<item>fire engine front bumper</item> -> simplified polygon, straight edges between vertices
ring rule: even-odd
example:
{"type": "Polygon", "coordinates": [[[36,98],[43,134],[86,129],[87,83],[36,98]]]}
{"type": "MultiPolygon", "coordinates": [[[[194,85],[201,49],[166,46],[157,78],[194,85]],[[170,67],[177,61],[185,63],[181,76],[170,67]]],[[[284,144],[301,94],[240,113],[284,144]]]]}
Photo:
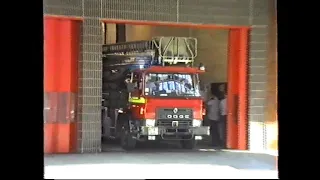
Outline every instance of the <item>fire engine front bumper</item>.
{"type": "Polygon", "coordinates": [[[208,126],[196,127],[180,128],[162,127],[152,127],[142,126],[141,125],[139,134],[142,135],[150,136],[165,135],[191,135],[195,136],[202,135],[210,135],[210,127],[208,126]]]}

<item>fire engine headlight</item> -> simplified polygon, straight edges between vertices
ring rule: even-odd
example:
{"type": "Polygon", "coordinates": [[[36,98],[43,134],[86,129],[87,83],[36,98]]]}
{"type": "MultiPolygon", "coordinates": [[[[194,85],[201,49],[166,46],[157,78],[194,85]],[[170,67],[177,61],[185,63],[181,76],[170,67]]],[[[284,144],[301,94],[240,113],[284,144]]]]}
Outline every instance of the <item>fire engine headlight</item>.
{"type": "Polygon", "coordinates": [[[155,120],[153,119],[146,119],[145,125],[148,127],[154,127],[155,125],[155,120]]]}
{"type": "Polygon", "coordinates": [[[200,127],[202,123],[202,120],[198,120],[194,119],[192,125],[193,123],[193,127],[200,127]]]}

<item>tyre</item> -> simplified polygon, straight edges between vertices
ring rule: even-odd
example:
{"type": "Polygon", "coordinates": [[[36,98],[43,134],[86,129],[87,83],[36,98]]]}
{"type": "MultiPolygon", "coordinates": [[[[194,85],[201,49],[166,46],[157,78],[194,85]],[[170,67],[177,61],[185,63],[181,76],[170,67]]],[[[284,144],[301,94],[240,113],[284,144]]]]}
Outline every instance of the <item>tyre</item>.
{"type": "Polygon", "coordinates": [[[128,127],[128,125],[126,125],[122,127],[121,134],[121,147],[125,150],[131,150],[135,149],[136,145],[136,140],[130,131],[128,127]]]}
{"type": "Polygon", "coordinates": [[[194,139],[186,140],[182,140],[181,143],[182,148],[187,149],[194,149],[197,143],[197,141],[193,138],[194,139]]]}

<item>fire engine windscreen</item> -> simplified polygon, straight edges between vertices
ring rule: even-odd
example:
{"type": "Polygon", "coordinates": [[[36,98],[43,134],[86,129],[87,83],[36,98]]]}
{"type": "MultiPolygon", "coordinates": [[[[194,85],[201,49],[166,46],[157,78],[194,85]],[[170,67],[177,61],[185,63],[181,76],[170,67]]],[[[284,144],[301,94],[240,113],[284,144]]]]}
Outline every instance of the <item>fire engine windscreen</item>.
{"type": "Polygon", "coordinates": [[[171,97],[200,97],[199,88],[199,87],[197,83],[197,75],[193,74],[183,74],[163,73],[150,73],[146,75],[145,87],[144,92],[146,96],[150,96],[171,97]]]}

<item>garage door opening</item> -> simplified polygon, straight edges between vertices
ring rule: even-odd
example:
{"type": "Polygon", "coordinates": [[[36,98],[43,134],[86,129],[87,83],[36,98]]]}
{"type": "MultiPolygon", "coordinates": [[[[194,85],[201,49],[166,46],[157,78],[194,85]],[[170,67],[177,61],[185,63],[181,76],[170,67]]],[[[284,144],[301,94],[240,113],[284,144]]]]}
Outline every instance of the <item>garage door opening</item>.
{"type": "MultiPolygon", "coordinates": [[[[171,24],[160,24],[124,22],[118,22],[107,21],[102,22],[103,40],[103,44],[111,44],[136,41],[146,41],[151,40],[155,37],[188,37],[197,39],[197,45],[195,49],[197,53],[195,58],[194,65],[204,64],[206,69],[205,73],[199,75],[200,83],[200,89],[204,98],[208,99],[212,93],[222,99],[223,91],[227,92],[227,106],[228,116],[226,128],[226,146],[230,149],[239,149],[243,150],[247,149],[247,74],[247,65],[248,59],[247,55],[248,43],[248,28],[244,27],[241,28],[229,27],[218,28],[213,26],[205,26],[183,25],[179,24],[179,27],[171,24]]],[[[106,113],[102,111],[102,147],[106,144],[110,143],[110,133],[115,126],[110,122],[110,118],[106,118],[106,113]]],[[[210,145],[210,138],[205,138],[198,144],[210,145]]],[[[208,125],[208,121],[204,121],[204,125],[208,125]]]]}

